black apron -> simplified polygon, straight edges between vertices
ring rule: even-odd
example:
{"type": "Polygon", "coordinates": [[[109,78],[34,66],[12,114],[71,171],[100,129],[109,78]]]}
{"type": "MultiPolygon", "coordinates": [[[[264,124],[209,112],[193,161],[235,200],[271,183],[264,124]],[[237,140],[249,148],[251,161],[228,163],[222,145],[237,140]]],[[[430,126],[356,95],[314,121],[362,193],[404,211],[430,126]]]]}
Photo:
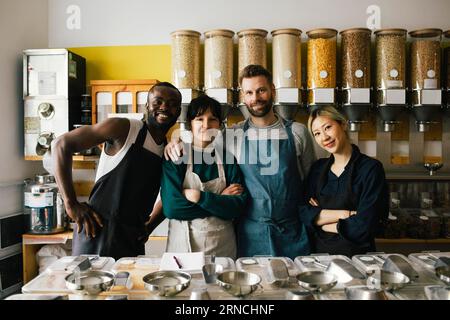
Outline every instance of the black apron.
{"type": "MultiPolygon", "coordinates": [[[[322,209],[339,210],[345,210],[356,211],[357,207],[357,204],[354,199],[356,199],[352,191],[352,178],[355,164],[360,157],[359,152],[353,160],[352,158],[348,169],[349,171],[349,176],[348,181],[345,187],[345,192],[331,195],[325,195],[321,194],[321,191],[327,182],[327,178],[335,158],[331,155],[319,177],[316,191],[316,195],[319,205],[322,209]]],[[[320,226],[315,226],[313,232],[312,239],[314,251],[317,253],[328,253],[331,255],[344,255],[350,257],[357,254],[363,254],[375,251],[375,247],[374,243],[368,244],[358,244],[350,241],[344,238],[339,234],[327,232],[323,231],[320,226]]]]}
{"type": "Polygon", "coordinates": [[[145,254],[145,243],[137,239],[146,234],[145,224],[151,212],[159,190],[162,168],[162,158],[143,147],[147,132],[147,127],[145,122],[135,142],[130,148],[120,163],[112,170],[97,181],[90,195],[89,206],[102,217],[103,228],[97,230],[95,238],[86,237],[84,227],[79,234],[76,227],[74,228],[73,243],[73,255],[88,254],[96,254],[113,258],[130,257],[145,254]]]}

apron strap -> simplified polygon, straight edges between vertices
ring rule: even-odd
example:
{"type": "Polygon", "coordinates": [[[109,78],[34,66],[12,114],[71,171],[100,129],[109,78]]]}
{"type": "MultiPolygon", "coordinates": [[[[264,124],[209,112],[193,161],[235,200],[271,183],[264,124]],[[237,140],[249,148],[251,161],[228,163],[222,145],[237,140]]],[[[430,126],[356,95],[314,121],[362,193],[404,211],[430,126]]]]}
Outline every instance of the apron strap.
{"type": "Polygon", "coordinates": [[[146,138],[147,130],[147,126],[145,122],[143,122],[143,126],[139,132],[139,133],[136,139],[135,144],[138,146],[142,147],[144,144],[146,138]]]}

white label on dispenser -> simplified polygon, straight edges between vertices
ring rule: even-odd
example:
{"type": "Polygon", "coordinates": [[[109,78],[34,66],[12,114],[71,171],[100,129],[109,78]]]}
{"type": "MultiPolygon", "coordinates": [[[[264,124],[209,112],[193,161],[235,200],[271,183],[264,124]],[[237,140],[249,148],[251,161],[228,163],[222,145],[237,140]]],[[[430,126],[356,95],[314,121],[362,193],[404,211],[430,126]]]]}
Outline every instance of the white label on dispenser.
{"type": "Polygon", "coordinates": [[[434,78],[435,76],[435,71],[431,69],[427,71],[427,77],[430,78],[434,78]]]}
{"type": "Polygon", "coordinates": [[[284,76],[284,78],[289,79],[292,77],[292,72],[289,70],[285,70],[283,74],[284,76]]]}
{"type": "Polygon", "coordinates": [[[220,103],[228,103],[227,99],[228,95],[228,91],[227,89],[217,88],[213,88],[211,89],[207,89],[205,92],[207,95],[215,99],[220,103]]]}
{"type": "Polygon", "coordinates": [[[24,203],[26,207],[37,208],[42,208],[46,207],[53,206],[53,194],[52,192],[46,193],[39,193],[35,194],[30,192],[25,192],[24,195],[24,203]]]}
{"type": "Polygon", "coordinates": [[[334,89],[332,88],[315,88],[317,89],[312,89],[313,91],[313,101],[316,103],[334,103],[334,89]]]}
{"type": "Polygon", "coordinates": [[[350,97],[351,103],[370,103],[370,89],[368,88],[353,88],[351,89],[350,90],[350,97]]]}
{"type": "Polygon", "coordinates": [[[216,70],[212,72],[212,78],[215,79],[219,79],[222,75],[221,71],[216,70]]]}
{"type": "Polygon", "coordinates": [[[389,104],[405,104],[405,90],[403,89],[389,89],[387,90],[386,91],[386,103],[389,104]]]}
{"type": "Polygon", "coordinates": [[[421,218],[419,219],[426,221],[430,219],[426,216],[422,215],[418,217],[421,218]]]}
{"type": "Polygon", "coordinates": [[[319,75],[321,79],[323,79],[327,78],[328,74],[326,70],[321,70],[323,71],[320,71],[319,75]]]}
{"type": "Polygon", "coordinates": [[[299,89],[295,88],[279,88],[275,91],[277,92],[276,98],[277,96],[277,102],[282,103],[299,103],[299,89]]]}
{"type": "Polygon", "coordinates": [[[365,73],[361,70],[359,69],[355,71],[355,77],[360,78],[362,78],[364,74],[365,73]]]}
{"type": "Polygon", "coordinates": [[[437,89],[438,86],[437,79],[424,79],[424,89],[437,89]]]}
{"type": "Polygon", "coordinates": [[[180,78],[185,78],[186,76],[186,71],[184,70],[179,70],[177,73],[177,77],[180,78]]]}
{"type": "Polygon", "coordinates": [[[395,78],[399,75],[398,70],[396,69],[391,69],[389,73],[390,77],[395,78]]]}
{"type": "Polygon", "coordinates": [[[422,90],[421,103],[425,105],[440,105],[442,101],[442,97],[441,90],[437,89],[438,90],[433,90],[427,89],[429,90],[422,90]]]}

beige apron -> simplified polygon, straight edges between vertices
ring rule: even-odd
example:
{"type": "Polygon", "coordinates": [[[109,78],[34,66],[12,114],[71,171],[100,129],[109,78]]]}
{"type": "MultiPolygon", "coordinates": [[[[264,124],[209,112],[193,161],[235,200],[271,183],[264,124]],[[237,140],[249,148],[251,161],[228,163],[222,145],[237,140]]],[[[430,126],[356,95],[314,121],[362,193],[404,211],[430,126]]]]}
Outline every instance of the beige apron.
{"type": "MultiPolygon", "coordinates": [[[[233,223],[231,220],[225,220],[212,216],[211,217],[192,219],[194,220],[182,220],[170,219],[166,252],[198,252],[202,251],[207,255],[216,255],[216,256],[236,258],[236,241],[233,223]]],[[[192,189],[219,194],[226,188],[226,180],[223,165],[218,159],[216,154],[215,160],[218,167],[218,171],[219,177],[203,183],[200,179],[198,175],[193,172],[192,157],[192,152],[191,150],[185,177],[183,184],[183,189],[192,189]]]]}

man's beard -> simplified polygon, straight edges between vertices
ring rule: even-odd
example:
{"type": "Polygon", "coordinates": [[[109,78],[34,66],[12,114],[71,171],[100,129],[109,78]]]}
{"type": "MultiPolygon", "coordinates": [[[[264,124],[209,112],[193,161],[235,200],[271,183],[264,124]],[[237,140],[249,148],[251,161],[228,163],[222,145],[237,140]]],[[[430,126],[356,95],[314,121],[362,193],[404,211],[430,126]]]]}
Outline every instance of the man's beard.
{"type": "Polygon", "coordinates": [[[177,119],[177,118],[173,117],[175,118],[171,121],[167,123],[161,123],[157,122],[155,118],[152,114],[148,114],[147,118],[147,122],[146,120],[148,127],[153,126],[158,129],[163,131],[166,132],[176,123],[177,119]]]}
{"type": "Polygon", "coordinates": [[[271,97],[264,105],[264,107],[262,111],[256,111],[251,108],[252,107],[247,106],[247,109],[252,116],[257,117],[263,117],[269,113],[273,106],[273,100],[271,97]]]}

